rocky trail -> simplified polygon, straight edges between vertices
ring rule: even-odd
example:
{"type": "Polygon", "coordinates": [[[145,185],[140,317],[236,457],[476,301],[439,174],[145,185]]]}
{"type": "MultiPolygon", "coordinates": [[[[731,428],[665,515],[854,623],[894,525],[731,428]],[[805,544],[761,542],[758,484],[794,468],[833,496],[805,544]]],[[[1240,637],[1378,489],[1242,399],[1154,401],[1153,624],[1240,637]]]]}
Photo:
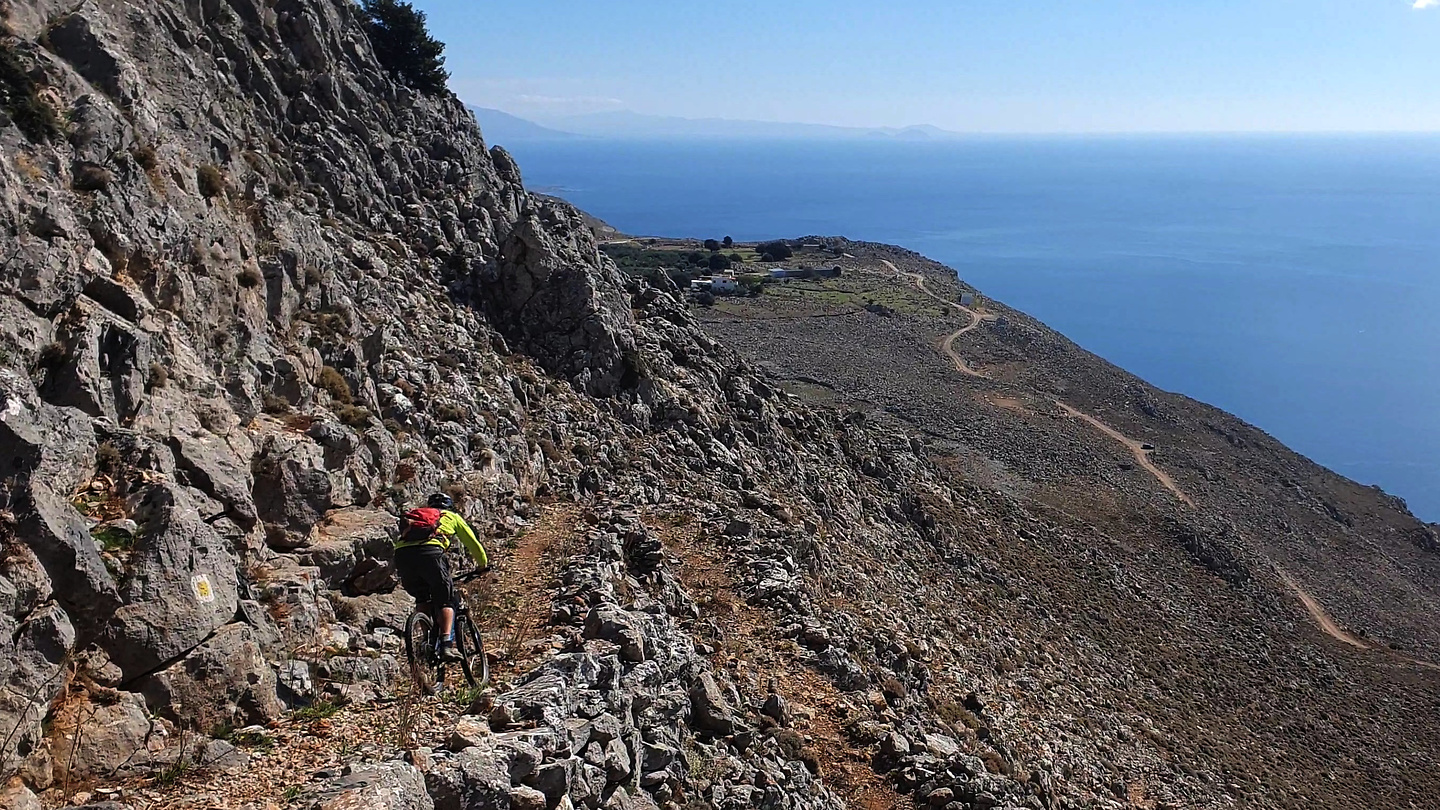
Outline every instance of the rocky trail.
{"type": "MultiPolygon", "coordinates": [[[[492,703],[494,694],[509,689],[517,678],[539,666],[559,648],[546,631],[559,570],[575,548],[578,509],[575,504],[555,503],[541,510],[534,523],[506,533],[500,540],[484,537],[495,574],[488,578],[460,585],[475,614],[492,661],[490,689],[482,692],[456,680],[435,697],[416,692],[405,673],[397,673],[390,692],[372,701],[350,703],[343,697],[324,698],[273,723],[225,730],[221,739],[228,744],[213,760],[179,761],[152,777],[111,778],[88,776],[45,798],[44,806],[83,805],[93,801],[122,801],[136,810],[182,806],[221,810],[278,807],[327,794],[358,796],[357,785],[344,786],[344,777],[359,763],[405,762],[425,772],[436,758],[454,755],[490,732],[478,715],[492,703]]],[[[71,733],[77,751],[86,748],[84,737],[71,733]]],[[[84,720],[84,705],[72,709],[84,720]]],[[[331,521],[327,530],[335,531],[340,521],[331,521]]]]}
{"type": "Polygon", "coordinates": [[[659,532],[667,550],[680,561],[680,577],[701,608],[703,618],[714,620],[718,637],[710,639],[735,680],[747,681],[777,697],[770,705],[773,714],[782,715],[794,732],[803,735],[801,752],[849,805],[860,810],[887,810],[913,807],[911,799],[902,795],[872,766],[873,752],[851,743],[843,727],[854,708],[836,686],[799,659],[800,648],[779,633],[772,616],[734,597],[738,589],[722,550],[704,541],[693,525],[671,526],[659,532]]]}

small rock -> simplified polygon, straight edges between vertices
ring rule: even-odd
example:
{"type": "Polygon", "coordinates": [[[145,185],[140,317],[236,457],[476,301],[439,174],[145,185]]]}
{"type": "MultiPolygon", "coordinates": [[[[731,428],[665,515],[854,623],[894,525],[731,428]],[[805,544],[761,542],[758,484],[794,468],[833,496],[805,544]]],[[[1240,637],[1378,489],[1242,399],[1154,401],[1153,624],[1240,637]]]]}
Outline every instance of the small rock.
{"type": "Polygon", "coordinates": [[[925,747],[931,754],[940,759],[947,759],[959,753],[960,749],[958,742],[948,736],[933,734],[926,734],[924,738],[925,747]]]}
{"type": "Polygon", "coordinates": [[[783,725],[789,725],[789,708],[784,698],[776,693],[771,693],[766,699],[761,710],[763,714],[770,717],[783,725]]]}
{"type": "Polygon", "coordinates": [[[510,805],[513,810],[547,810],[547,799],[545,794],[537,789],[525,786],[521,786],[511,789],[510,794],[510,805]]]}
{"type": "Polygon", "coordinates": [[[927,802],[932,806],[938,807],[942,807],[948,804],[954,800],[954,791],[950,788],[946,787],[942,787],[930,793],[926,798],[927,802]]]}
{"type": "Polygon", "coordinates": [[[450,750],[457,752],[479,745],[483,740],[491,735],[491,729],[487,723],[477,718],[467,716],[460,718],[450,735],[448,742],[450,750]]]}
{"type": "Polygon", "coordinates": [[[892,731],[881,740],[881,753],[887,757],[898,758],[909,754],[911,750],[910,742],[902,734],[892,731]]]}
{"type": "Polygon", "coordinates": [[[706,673],[700,676],[691,688],[690,695],[692,710],[691,722],[695,728],[722,736],[731,734],[734,730],[734,723],[722,692],[710,674],[706,673]]]}
{"type": "Polygon", "coordinates": [[[420,747],[406,752],[404,758],[405,761],[419,770],[423,773],[429,771],[434,763],[434,757],[432,749],[425,747],[420,747]]]}

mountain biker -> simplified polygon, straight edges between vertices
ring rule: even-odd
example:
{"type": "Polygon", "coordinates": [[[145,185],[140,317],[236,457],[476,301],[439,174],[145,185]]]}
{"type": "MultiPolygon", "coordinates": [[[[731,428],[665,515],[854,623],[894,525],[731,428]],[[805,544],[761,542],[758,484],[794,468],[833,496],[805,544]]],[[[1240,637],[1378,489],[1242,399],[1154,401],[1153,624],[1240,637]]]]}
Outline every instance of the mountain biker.
{"type": "Polygon", "coordinates": [[[460,515],[453,511],[454,502],[451,497],[438,493],[429,497],[426,507],[411,510],[402,517],[400,535],[395,544],[395,564],[402,586],[415,599],[418,609],[432,614],[432,602],[439,602],[439,644],[437,653],[442,660],[457,661],[461,656],[454,648],[454,619],[457,600],[446,552],[456,536],[476,563],[481,574],[489,570],[488,555],[473,530],[460,515]]]}

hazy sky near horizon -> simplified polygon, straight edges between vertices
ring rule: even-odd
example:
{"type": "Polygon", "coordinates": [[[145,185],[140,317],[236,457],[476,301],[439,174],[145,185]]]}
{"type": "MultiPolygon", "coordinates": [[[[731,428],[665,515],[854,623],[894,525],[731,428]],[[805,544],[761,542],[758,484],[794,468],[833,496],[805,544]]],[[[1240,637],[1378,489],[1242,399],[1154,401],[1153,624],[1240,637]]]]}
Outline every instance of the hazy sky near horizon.
{"type": "Polygon", "coordinates": [[[572,114],[624,109],[650,114],[810,122],[856,126],[931,124],[954,130],[996,132],[1298,131],[1440,131],[1440,0],[1191,0],[1187,2],[1009,0],[618,0],[602,3],[567,0],[491,3],[468,0],[414,0],[446,47],[452,87],[465,101],[544,121],[572,114]]]}

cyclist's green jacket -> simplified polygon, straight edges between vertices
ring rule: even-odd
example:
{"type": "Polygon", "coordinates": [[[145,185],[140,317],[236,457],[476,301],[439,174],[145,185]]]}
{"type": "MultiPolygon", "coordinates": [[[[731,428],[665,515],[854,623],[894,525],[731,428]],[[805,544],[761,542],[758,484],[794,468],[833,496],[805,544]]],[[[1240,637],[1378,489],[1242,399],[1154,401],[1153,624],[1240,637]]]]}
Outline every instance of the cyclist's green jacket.
{"type": "Polygon", "coordinates": [[[448,510],[442,510],[438,528],[428,541],[421,543],[396,543],[396,548],[423,546],[434,546],[447,551],[453,538],[458,537],[464,547],[480,568],[484,568],[489,565],[487,553],[473,530],[459,514],[448,510]]]}

